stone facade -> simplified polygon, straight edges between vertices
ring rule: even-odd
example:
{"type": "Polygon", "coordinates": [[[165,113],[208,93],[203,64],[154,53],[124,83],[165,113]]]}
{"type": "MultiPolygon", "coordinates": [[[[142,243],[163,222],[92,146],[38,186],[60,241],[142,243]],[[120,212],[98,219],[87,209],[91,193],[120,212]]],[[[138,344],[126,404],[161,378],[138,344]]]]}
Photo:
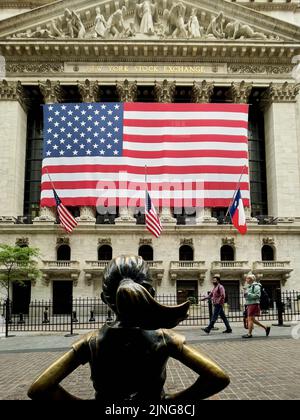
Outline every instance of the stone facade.
{"type": "Polygon", "coordinates": [[[300,117],[299,99],[297,82],[291,73],[300,55],[300,24],[296,2],[231,2],[220,0],[212,0],[182,2],[158,1],[131,2],[67,0],[63,5],[59,2],[32,9],[30,13],[21,13],[26,1],[20,2],[19,16],[7,18],[10,7],[0,9],[0,52],[7,62],[5,80],[0,82],[0,175],[0,186],[2,194],[0,205],[0,242],[14,244],[21,238],[27,238],[30,245],[40,248],[43,278],[31,286],[31,299],[51,299],[53,295],[52,282],[62,280],[73,281],[73,297],[92,297],[100,294],[105,263],[98,260],[98,246],[110,243],[115,257],[123,252],[137,254],[140,244],[148,244],[151,237],[143,225],[138,225],[130,210],[120,209],[120,216],[113,225],[96,224],[95,209],[88,207],[80,208],[79,225],[69,237],[71,257],[67,264],[58,264],[56,251],[64,232],[54,223],[55,211],[45,208],[32,224],[16,224],[17,217],[23,215],[26,142],[27,112],[31,105],[29,92],[39,96],[44,103],[63,102],[66,91],[74,86],[79,98],[85,102],[101,101],[107,87],[114,88],[119,100],[129,102],[136,101],[144,88],[153,89],[153,100],[166,103],[175,101],[179,87],[190,89],[190,101],[197,103],[210,102],[219,89],[226,89],[225,99],[234,103],[248,103],[258,97],[265,124],[267,187],[269,214],[273,217],[262,224],[250,216],[252,209],[246,209],[249,231],[246,237],[238,235],[230,224],[219,225],[209,209],[198,210],[195,220],[183,226],[177,224],[169,208],[163,208],[161,218],[165,229],[160,239],[151,239],[154,255],[150,263],[157,294],[176,294],[179,287],[192,282],[200,294],[209,289],[212,274],[219,273],[225,282],[235,282],[242,288],[245,274],[251,271],[259,275],[263,282],[280,285],[284,289],[300,289],[300,117]],[[185,244],[192,247],[195,261],[179,262],[179,247],[185,244]],[[266,263],[262,261],[261,250],[264,245],[270,245],[275,251],[275,261],[266,263]],[[225,244],[234,248],[234,261],[221,261],[220,250],[225,244]],[[259,97],[250,96],[256,88],[259,97]]]}

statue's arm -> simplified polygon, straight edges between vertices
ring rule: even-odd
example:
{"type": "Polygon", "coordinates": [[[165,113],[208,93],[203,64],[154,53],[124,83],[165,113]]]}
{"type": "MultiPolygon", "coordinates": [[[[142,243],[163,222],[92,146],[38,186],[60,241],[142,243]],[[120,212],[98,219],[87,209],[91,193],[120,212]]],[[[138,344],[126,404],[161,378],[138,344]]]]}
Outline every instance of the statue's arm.
{"type": "Polygon", "coordinates": [[[60,384],[60,382],[76,369],[80,365],[88,361],[78,357],[78,353],[86,344],[86,340],[80,340],[76,345],[76,352],[73,348],[58,359],[37,378],[30,387],[28,391],[28,396],[34,400],[70,400],[79,399],[66,391],[60,384]]]}
{"type": "Polygon", "coordinates": [[[194,401],[200,399],[204,399],[217,393],[224,389],[230,382],[228,375],[214,362],[191,347],[183,344],[182,350],[176,354],[175,358],[194,371],[199,374],[199,377],[193,385],[182,391],[172,394],[166,396],[166,399],[170,399],[176,401],[194,401]]]}

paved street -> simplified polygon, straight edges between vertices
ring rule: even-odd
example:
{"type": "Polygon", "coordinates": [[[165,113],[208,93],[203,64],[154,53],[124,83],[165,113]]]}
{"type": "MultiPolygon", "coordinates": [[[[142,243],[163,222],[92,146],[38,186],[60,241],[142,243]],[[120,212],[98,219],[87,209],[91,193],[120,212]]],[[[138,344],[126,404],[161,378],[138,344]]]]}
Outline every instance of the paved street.
{"type": "MultiPolygon", "coordinates": [[[[257,329],[256,337],[251,340],[244,340],[240,338],[244,330],[239,326],[234,328],[234,334],[229,336],[221,333],[222,329],[213,332],[208,336],[197,328],[177,328],[178,332],[184,334],[191,345],[216,361],[229,373],[231,380],[230,387],[210,399],[272,399],[300,399],[300,340],[291,339],[291,329],[274,327],[269,338],[264,337],[263,331],[257,329]]],[[[26,334],[0,339],[0,399],[20,400],[27,399],[26,392],[30,384],[38,374],[65,351],[79,336],[67,337],[60,335],[34,335],[26,334]]],[[[89,377],[89,365],[81,367],[62,383],[67,390],[85,399],[93,399],[93,390],[89,377]]],[[[171,359],[168,365],[168,373],[166,387],[166,391],[177,391],[193,383],[195,376],[189,369],[184,367],[175,360],[171,359]]]]}

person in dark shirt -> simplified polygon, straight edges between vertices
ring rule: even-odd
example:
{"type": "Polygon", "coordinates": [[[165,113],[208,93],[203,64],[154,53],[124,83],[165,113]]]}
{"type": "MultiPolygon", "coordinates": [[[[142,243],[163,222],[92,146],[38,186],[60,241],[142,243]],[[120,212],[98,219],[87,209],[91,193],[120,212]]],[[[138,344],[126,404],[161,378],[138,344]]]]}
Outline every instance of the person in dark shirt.
{"type": "Polygon", "coordinates": [[[191,347],[186,345],[184,337],[166,329],[175,327],[181,321],[187,317],[189,302],[170,307],[159,304],[155,299],[148,267],[141,257],[131,256],[121,256],[112,260],[108,266],[104,275],[102,299],[116,313],[116,320],[111,324],[106,324],[98,331],[89,333],[82,338],[64,355],[55,362],[35,380],[29,389],[28,396],[33,399],[40,400],[54,399],[58,400],[79,398],[70,394],[59,383],[81,364],[90,363],[91,377],[95,391],[95,398],[103,403],[116,402],[143,402],[168,400],[175,401],[188,401],[206,398],[224,389],[230,382],[229,378],[220,367],[191,347]],[[193,385],[179,392],[172,394],[165,394],[163,387],[166,379],[166,365],[169,357],[175,358],[200,375],[193,385]]]}
{"type": "Polygon", "coordinates": [[[215,275],[212,281],[214,286],[212,290],[208,295],[208,296],[201,300],[211,299],[214,306],[214,311],[212,317],[208,326],[202,329],[204,331],[208,334],[210,333],[211,329],[213,329],[214,325],[218,318],[220,316],[224,323],[226,328],[222,333],[233,333],[228,320],[225,314],[224,309],[225,297],[226,295],[224,287],[220,283],[220,277],[217,275],[215,275]]]}

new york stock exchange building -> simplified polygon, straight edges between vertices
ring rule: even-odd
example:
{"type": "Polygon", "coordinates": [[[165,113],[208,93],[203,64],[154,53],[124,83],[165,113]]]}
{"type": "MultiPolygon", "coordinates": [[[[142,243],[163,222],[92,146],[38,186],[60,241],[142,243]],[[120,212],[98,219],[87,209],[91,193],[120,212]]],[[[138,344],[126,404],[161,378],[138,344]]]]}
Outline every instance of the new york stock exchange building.
{"type": "MultiPolygon", "coordinates": [[[[110,259],[123,253],[139,255],[148,261],[157,295],[175,296],[174,304],[210,291],[212,275],[219,274],[229,296],[242,291],[247,273],[255,273],[272,297],[276,290],[300,290],[300,115],[297,79],[297,66],[300,61],[300,9],[298,0],[249,1],[245,0],[171,0],[103,0],[19,1],[1,0],[0,5],[0,44],[1,64],[0,99],[0,181],[1,191],[0,214],[0,243],[39,247],[42,276],[39,280],[29,279],[22,288],[17,284],[11,284],[12,298],[26,311],[34,300],[52,300],[60,313],[70,298],[98,298],[102,289],[103,273],[110,259]],[[157,207],[164,230],[158,239],[146,230],[143,210],[119,205],[115,212],[103,211],[96,206],[82,205],[67,207],[79,223],[70,235],[57,222],[56,207],[40,206],[44,131],[43,105],[98,103],[182,104],[182,108],[195,104],[249,104],[248,144],[249,164],[249,205],[245,209],[248,232],[243,236],[236,230],[226,215],[228,206],[205,205],[190,211],[185,208],[175,212],[172,205],[157,207]]],[[[237,171],[226,179],[232,190],[227,198],[231,199],[240,175],[237,171]]],[[[155,164],[155,154],[148,164],[148,181],[151,182],[151,169],[155,164]]],[[[54,185],[63,202],[63,182],[54,185]]],[[[246,172],[242,179],[247,182],[248,176],[246,172]]],[[[212,186],[208,194],[214,195],[212,186]]]]}

